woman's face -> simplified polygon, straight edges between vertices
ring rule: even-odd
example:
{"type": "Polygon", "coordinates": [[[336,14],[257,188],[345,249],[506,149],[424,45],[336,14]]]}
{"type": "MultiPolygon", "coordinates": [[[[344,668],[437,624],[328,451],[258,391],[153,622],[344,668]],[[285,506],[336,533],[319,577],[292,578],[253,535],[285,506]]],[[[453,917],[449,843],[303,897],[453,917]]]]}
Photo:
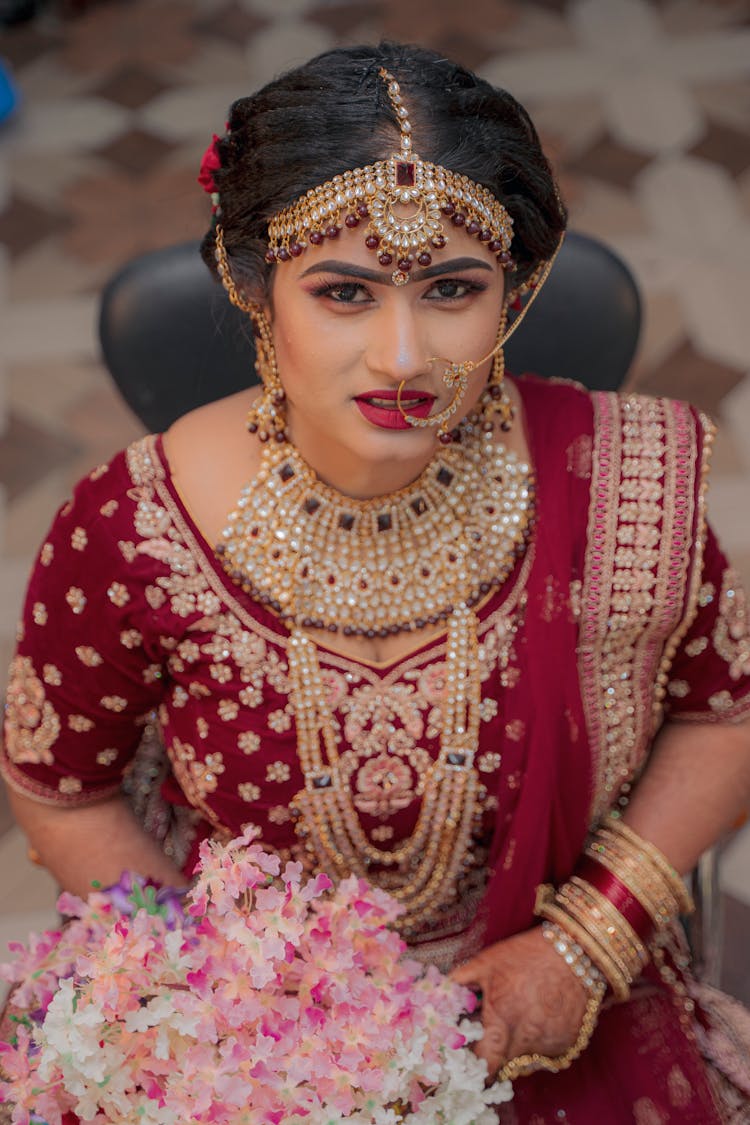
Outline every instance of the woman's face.
{"type": "MultiPolygon", "coordinates": [[[[352,496],[377,495],[406,485],[420,473],[436,451],[436,429],[405,426],[394,397],[402,380],[404,407],[417,415],[436,414],[451,402],[454,392],[442,379],[447,361],[479,360],[495,346],[503,297],[504,274],[491,253],[459,227],[450,231],[447,247],[434,253],[431,267],[414,269],[409,283],[397,288],[390,279],[393,268],[380,266],[376,255],[366,248],[362,231],[343,229],[337,239],[310,247],[298,258],[275,267],[269,309],[281,380],[286,392],[290,437],[303,456],[329,484],[352,496]]],[[[474,407],[487,380],[490,360],[470,376],[468,389],[452,425],[474,407]]]]}

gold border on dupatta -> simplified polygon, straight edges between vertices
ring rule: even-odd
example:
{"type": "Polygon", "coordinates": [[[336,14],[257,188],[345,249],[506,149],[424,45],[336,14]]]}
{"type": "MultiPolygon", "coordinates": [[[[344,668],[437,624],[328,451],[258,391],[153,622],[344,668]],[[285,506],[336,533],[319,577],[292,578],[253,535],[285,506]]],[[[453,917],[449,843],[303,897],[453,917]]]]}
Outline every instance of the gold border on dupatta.
{"type": "MultiPolygon", "coordinates": [[[[598,392],[592,394],[594,413],[594,446],[578,657],[583,707],[593,756],[592,823],[598,820],[642,767],[661,715],[668,668],[695,611],[705,530],[705,467],[691,407],[680,401],[598,392]],[[699,464],[704,479],[696,499],[696,476],[699,464]]],[[[711,424],[702,418],[707,438],[711,424]]]]}

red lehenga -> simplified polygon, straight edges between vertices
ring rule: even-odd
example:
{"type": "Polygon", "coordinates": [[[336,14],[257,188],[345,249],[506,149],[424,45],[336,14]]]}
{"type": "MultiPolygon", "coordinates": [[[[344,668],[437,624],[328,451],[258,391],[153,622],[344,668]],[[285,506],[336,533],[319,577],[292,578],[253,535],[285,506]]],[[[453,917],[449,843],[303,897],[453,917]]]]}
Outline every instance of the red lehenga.
{"type": "MultiPolygon", "coordinates": [[[[604,394],[528,378],[519,381],[538,487],[535,526],[528,548],[505,585],[480,608],[481,728],[476,764],[480,785],[472,842],[453,903],[443,905],[412,940],[420,955],[445,965],[533,924],[534,891],[539,882],[560,882],[570,874],[592,823],[625,793],[646,760],[654,733],[663,721],[735,722],[750,714],[750,637],[742,590],[704,522],[704,485],[711,424],[684,403],[604,394]]],[[[297,835],[290,805],[301,784],[283,624],[228,579],[173,485],[159,438],[148,437],[88,476],[58,516],[33,571],[10,687],[4,774],[9,784],[44,802],[74,807],[118,792],[125,773],[140,813],[180,863],[190,870],[201,837],[234,833],[251,821],[259,825],[265,845],[315,863],[297,835]],[[159,763],[147,748],[163,741],[170,762],[156,794],[159,763]]],[[[626,1004],[607,1008],[588,1051],[568,1072],[520,1080],[503,1122],[580,1125],[702,1125],[750,1120],[750,1016],[738,1005],[692,986],[677,938],[626,1004]]],[[[413,831],[419,809],[419,765],[438,752],[446,638],[441,635],[390,666],[365,664],[320,646],[319,657],[342,746],[360,768],[382,753],[398,757],[401,780],[396,800],[377,792],[377,773],[355,768],[365,832],[381,847],[394,846],[413,831]]]]}

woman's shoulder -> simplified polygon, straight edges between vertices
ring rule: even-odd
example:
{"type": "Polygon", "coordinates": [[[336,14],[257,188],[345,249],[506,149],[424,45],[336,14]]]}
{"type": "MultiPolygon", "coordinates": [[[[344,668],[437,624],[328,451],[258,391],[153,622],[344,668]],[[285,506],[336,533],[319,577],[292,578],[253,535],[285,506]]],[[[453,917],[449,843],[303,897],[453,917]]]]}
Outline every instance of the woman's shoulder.
{"type": "MultiPolygon", "coordinates": [[[[64,529],[69,525],[102,540],[117,539],[135,519],[137,506],[162,483],[169,491],[188,494],[222,496],[226,489],[221,487],[233,464],[243,459],[244,478],[234,491],[234,501],[247,478],[250,441],[243,425],[247,396],[246,392],[198,408],[178,420],[164,434],[148,434],[138,438],[112,456],[110,460],[95,466],[75,483],[69,498],[58,509],[52,529],[64,529]]],[[[224,513],[232,506],[228,501],[224,513]]]]}
{"type": "Polygon", "coordinates": [[[180,418],[161,436],[162,462],[174,488],[180,495],[196,524],[211,543],[216,541],[229,511],[234,507],[242,489],[259,467],[258,443],[251,440],[246,427],[246,416],[250,405],[258,390],[254,387],[201,407],[180,418]]]}
{"type": "Polygon", "coordinates": [[[714,428],[711,419],[689,403],[683,400],[642,393],[630,388],[607,390],[589,387],[580,382],[566,379],[544,378],[534,375],[522,375],[517,382],[530,423],[560,437],[571,432],[585,430],[593,437],[606,428],[616,427],[620,430],[633,425],[636,418],[643,423],[650,421],[655,425],[676,418],[702,434],[710,434],[714,428]]]}

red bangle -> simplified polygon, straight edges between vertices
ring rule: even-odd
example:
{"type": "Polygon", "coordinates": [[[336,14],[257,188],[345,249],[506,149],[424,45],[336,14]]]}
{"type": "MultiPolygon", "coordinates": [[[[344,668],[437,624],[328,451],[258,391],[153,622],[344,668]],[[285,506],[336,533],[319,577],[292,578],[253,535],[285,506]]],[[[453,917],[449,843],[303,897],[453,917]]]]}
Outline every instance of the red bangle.
{"type": "Polygon", "coordinates": [[[630,889],[615,875],[606,868],[589,857],[584,857],[577,866],[575,873],[606,897],[629,924],[641,940],[646,943],[652,935],[655,927],[650,915],[630,889]]]}

